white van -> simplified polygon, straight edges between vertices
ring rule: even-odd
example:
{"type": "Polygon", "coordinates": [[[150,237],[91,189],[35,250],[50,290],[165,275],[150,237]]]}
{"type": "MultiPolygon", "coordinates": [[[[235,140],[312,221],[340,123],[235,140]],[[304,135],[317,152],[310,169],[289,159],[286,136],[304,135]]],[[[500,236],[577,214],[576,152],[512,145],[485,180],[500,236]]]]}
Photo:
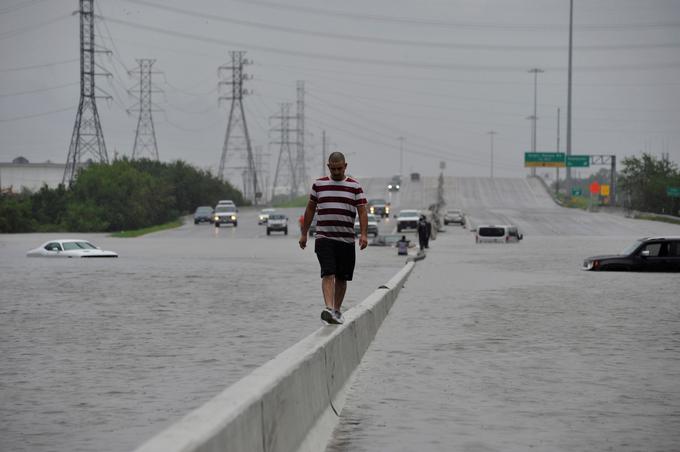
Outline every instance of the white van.
{"type": "Polygon", "coordinates": [[[516,243],[523,239],[523,235],[518,230],[517,226],[507,225],[479,225],[475,231],[475,237],[476,243],[516,243]]]}

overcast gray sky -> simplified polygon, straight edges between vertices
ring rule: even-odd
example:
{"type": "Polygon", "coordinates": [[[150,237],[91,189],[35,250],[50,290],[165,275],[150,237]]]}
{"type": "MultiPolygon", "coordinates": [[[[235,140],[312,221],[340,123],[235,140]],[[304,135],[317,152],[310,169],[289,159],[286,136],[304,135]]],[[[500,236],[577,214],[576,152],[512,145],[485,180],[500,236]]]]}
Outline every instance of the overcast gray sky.
{"type": "MultiPolygon", "coordinates": [[[[535,66],[546,71],[538,75],[538,151],[555,151],[557,143],[557,108],[561,108],[561,152],[566,146],[567,64],[569,0],[344,0],[340,2],[301,0],[96,0],[96,12],[102,16],[96,27],[96,41],[113,52],[111,58],[101,54],[97,61],[113,75],[97,79],[97,85],[115,98],[110,103],[100,98],[98,105],[109,157],[131,154],[138,116],[124,112],[137,101],[125,92],[136,83],[125,71],[136,69],[136,58],[156,58],[154,82],[164,93],[153,98],[161,111],[153,113],[160,157],[164,161],[182,159],[205,169],[218,170],[226,128],[228,104],[218,106],[217,67],[228,62],[229,50],[245,50],[254,63],[246,68],[253,77],[246,85],[253,93],[244,99],[252,141],[268,161],[271,179],[279,148],[269,143],[278,138],[269,132],[281,102],[296,102],[296,80],[306,81],[306,125],[310,174],[316,176],[321,170],[321,132],[325,129],[333,148],[347,153],[351,173],[357,176],[388,176],[399,172],[399,136],[405,137],[404,173],[437,174],[440,160],[446,161],[448,175],[488,176],[489,172],[490,130],[494,131],[495,176],[524,177],[523,153],[531,147],[531,122],[526,118],[533,113],[533,75],[527,71],[535,66]]],[[[680,161],[680,0],[574,0],[573,154],[616,154],[619,159],[645,151],[680,161]]],[[[0,0],[0,162],[23,156],[34,162],[65,162],[77,108],[79,88],[79,25],[77,0],[0,0]]],[[[228,155],[227,167],[239,166],[237,159],[228,155]]]]}

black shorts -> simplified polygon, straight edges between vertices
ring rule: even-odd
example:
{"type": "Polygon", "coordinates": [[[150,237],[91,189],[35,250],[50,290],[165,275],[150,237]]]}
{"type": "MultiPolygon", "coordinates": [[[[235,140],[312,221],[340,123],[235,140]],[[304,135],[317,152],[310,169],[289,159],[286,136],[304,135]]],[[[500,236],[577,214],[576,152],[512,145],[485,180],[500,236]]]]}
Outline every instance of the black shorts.
{"type": "Polygon", "coordinates": [[[321,269],[321,277],[329,275],[334,275],[339,279],[351,282],[355,265],[355,244],[338,241],[338,240],[320,238],[315,240],[315,252],[319,261],[321,269]]]}

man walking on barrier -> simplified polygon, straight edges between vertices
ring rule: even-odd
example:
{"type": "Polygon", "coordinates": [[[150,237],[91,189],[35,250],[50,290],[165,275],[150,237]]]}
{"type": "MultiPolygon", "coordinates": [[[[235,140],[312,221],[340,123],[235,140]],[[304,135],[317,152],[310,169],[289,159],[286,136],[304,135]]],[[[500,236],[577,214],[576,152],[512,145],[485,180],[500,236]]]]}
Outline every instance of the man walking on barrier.
{"type": "Polygon", "coordinates": [[[360,185],[355,179],[345,176],[347,165],[344,155],[339,152],[332,152],[329,157],[327,166],[330,172],[330,177],[326,176],[318,179],[313,183],[302,226],[299,244],[302,249],[306,247],[308,231],[315,213],[317,217],[316,228],[315,252],[321,267],[322,291],[326,308],[321,312],[321,319],[326,323],[342,324],[344,320],[340,310],[346,290],[347,282],[352,280],[355,263],[355,244],[354,221],[358,213],[360,228],[359,245],[362,250],[368,245],[367,233],[368,223],[366,207],[366,198],[360,185]]]}

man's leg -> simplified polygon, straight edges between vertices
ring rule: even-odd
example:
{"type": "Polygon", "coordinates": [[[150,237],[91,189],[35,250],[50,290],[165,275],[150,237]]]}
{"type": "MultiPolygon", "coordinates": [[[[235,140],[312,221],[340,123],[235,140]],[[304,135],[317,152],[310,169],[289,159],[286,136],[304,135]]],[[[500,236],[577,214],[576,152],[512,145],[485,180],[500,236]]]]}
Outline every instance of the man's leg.
{"type": "Polygon", "coordinates": [[[336,277],[335,279],[334,296],[334,306],[333,304],[335,310],[340,311],[341,306],[343,302],[347,286],[347,281],[340,279],[336,277]]]}
{"type": "Polygon", "coordinates": [[[327,307],[333,309],[334,305],[334,300],[336,287],[335,275],[331,275],[322,276],[322,291],[326,308],[327,307]]]}

